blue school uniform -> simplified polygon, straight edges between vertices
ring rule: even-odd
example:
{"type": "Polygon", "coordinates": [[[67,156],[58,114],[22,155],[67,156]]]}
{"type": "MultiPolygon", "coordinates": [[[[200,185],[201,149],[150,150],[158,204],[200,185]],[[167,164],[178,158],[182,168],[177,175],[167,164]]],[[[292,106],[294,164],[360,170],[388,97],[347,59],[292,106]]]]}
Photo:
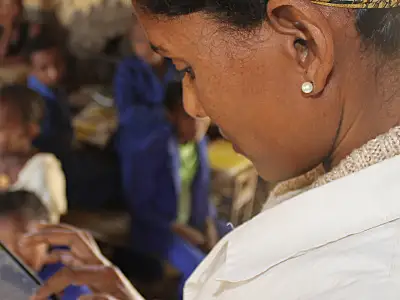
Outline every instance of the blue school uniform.
{"type": "Polygon", "coordinates": [[[179,74],[174,67],[171,61],[166,60],[167,69],[164,75],[161,79],[156,75],[153,69],[149,64],[138,57],[132,56],[121,61],[117,69],[114,79],[114,88],[115,104],[119,114],[119,121],[122,125],[126,122],[130,123],[130,116],[129,112],[133,109],[132,104],[134,103],[150,106],[163,105],[166,87],[169,82],[178,78],[179,74]]]}
{"type": "Polygon", "coordinates": [[[41,152],[46,152],[54,154],[61,162],[67,181],[67,192],[69,207],[73,209],[99,209],[106,205],[111,199],[115,200],[120,197],[120,193],[119,172],[117,160],[112,153],[107,153],[104,151],[92,149],[89,151],[83,150],[79,151],[72,148],[72,143],[74,135],[68,101],[67,95],[59,90],[53,89],[45,85],[33,76],[29,76],[28,81],[28,87],[41,95],[44,100],[45,106],[45,115],[41,125],[41,131],[39,136],[33,141],[33,145],[41,152]]]}
{"type": "MultiPolygon", "coordinates": [[[[171,230],[171,225],[177,220],[178,204],[181,183],[179,173],[180,162],[179,147],[170,124],[166,120],[163,127],[160,123],[150,132],[148,131],[146,137],[137,138],[136,131],[120,131],[115,142],[123,144],[124,151],[120,151],[119,156],[121,160],[123,195],[132,217],[131,233],[133,249],[141,252],[154,254],[163,260],[167,260],[183,274],[182,288],[184,282],[194,270],[204,257],[203,253],[174,234],[171,230]]],[[[207,157],[207,143],[204,139],[197,145],[198,167],[191,189],[191,212],[188,224],[200,231],[204,232],[207,217],[213,217],[215,211],[209,201],[209,190],[210,176],[207,157]]]]}
{"type": "MultiPolygon", "coordinates": [[[[171,225],[177,220],[178,202],[181,186],[179,171],[180,165],[179,146],[172,127],[166,116],[165,109],[163,104],[166,86],[170,81],[178,78],[178,74],[169,61],[169,68],[164,78],[159,79],[148,64],[136,57],[131,57],[121,63],[115,76],[115,101],[119,118],[119,125],[115,139],[115,148],[118,153],[122,177],[123,196],[132,216],[132,244],[135,250],[145,253],[155,254],[158,258],[169,260],[183,275],[182,285],[205,256],[202,252],[171,232],[171,225]]],[[[205,221],[214,211],[210,205],[208,196],[210,179],[207,152],[207,144],[204,139],[197,145],[198,167],[192,186],[191,205],[191,215],[188,224],[202,232],[205,228],[205,221]]]]}
{"type": "MultiPolygon", "coordinates": [[[[85,286],[81,286],[71,285],[65,289],[61,298],[61,300],[75,300],[79,299],[79,297],[84,295],[91,294],[91,292],[89,288],[85,286]]],[[[44,266],[44,267],[39,274],[38,273],[40,279],[44,282],[47,280],[63,268],[63,264],[57,263],[59,264],[52,264],[44,266]]]]}
{"type": "Polygon", "coordinates": [[[68,154],[70,152],[73,135],[73,129],[71,123],[71,117],[67,100],[67,95],[60,91],[50,88],[42,83],[35,76],[29,76],[27,84],[29,88],[41,95],[44,100],[45,108],[45,117],[41,125],[41,131],[39,136],[33,142],[34,146],[42,152],[52,153],[62,161],[68,154]]]}

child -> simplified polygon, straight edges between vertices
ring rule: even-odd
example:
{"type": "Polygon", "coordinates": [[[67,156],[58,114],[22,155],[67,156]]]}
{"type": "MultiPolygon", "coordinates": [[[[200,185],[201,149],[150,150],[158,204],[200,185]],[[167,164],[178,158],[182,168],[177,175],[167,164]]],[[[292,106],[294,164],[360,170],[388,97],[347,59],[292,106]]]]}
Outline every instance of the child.
{"type": "Polygon", "coordinates": [[[204,257],[204,253],[212,248],[224,232],[228,231],[227,226],[222,226],[224,230],[218,232],[215,220],[215,211],[209,200],[210,172],[208,164],[207,143],[203,134],[199,134],[199,121],[192,119],[184,110],[182,100],[182,86],[180,82],[170,83],[167,89],[164,116],[164,122],[157,123],[148,133],[145,137],[138,138],[134,136],[130,139],[129,150],[120,154],[123,177],[123,185],[124,197],[132,215],[132,231],[133,243],[136,250],[157,255],[162,259],[167,260],[183,274],[181,288],[186,280],[204,257]]]}
{"type": "MultiPolygon", "coordinates": [[[[35,194],[20,190],[20,191],[0,193],[0,240],[11,252],[17,256],[38,275],[41,280],[45,281],[61,269],[63,265],[59,263],[46,264],[48,256],[48,249],[38,246],[21,248],[18,241],[38,222],[49,222],[49,214],[45,207],[35,194]]],[[[61,299],[66,300],[77,300],[81,296],[90,293],[89,288],[82,286],[75,286],[71,285],[65,290],[61,299]]]]}
{"type": "Polygon", "coordinates": [[[112,153],[81,145],[79,149],[74,146],[74,134],[67,95],[63,90],[62,85],[65,72],[65,64],[63,55],[57,43],[49,36],[43,33],[29,42],[29,61],[31,65],[31,71],[28,81],[28,87],[40,94],[45,102],[46,113],[41,125],[41,132],[33,143],[40,151],[54,154],[61,162],[67,181],[67,194],[70,207],[78,209],[98,209],[108,201],[119,197],[120,187],[118,180],[119,171],[117,160],[112,153]]]}
{"type": "Polygon", "coordinates": [[[31,67],[31,72],[28,78],[28,87],[35,91],[43,97],[45,104],[46,114],[41,126],[41,131],[39,136],[35,139],[34,144],[40,151],[52,153],[62,160],[67,156],[71,148],[73,137],[73,132],[69,107],[66,94],[61,87],[62,80],[65,74],[65,66],[62,54],[56,42],[44,33],[43,33],[29,41],[28,48],[28,57],[31,67]]]}
{"type": "Polygon", "coordinates": [[[58,222],[60,216],[67,212],[67,203],[65,193],[65,179],[58,160],[51,154],[41,153],[37,153],[33,147],[31,142],[40,134],[40,123],[43,117],[43,103],[41,97],[33,91],[23,86],[17,85],[10,85],[0,88],[0,191],[16,190],[23,189],[34,193],[43,200],[43,203],[50,212],[50,218],[52,222],[58,222]]]}

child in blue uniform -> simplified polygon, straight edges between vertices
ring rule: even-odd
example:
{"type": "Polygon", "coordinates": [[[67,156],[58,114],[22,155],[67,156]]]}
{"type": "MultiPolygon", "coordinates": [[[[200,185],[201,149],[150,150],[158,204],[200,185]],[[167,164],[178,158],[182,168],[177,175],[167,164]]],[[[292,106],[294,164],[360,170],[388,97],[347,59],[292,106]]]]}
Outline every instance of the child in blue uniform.
{"type": "Polygon", "coordinates": [[[31,67],[31,71],[28,81],[28,87],[42,96],[45,103],[45,116],[42,122],[40,134],[35,140],[33,144],[40,152],[46,152],[54,154],[61,162],[67,181],[67,192],[69,207],[75,209],[101,209],[108,201],[117,199],[120,195],[119,171],[118,162],[114,153],[81,145],[80,149],[74,146],[74,133],[67,95],[62,86],[63,79],[65,74],[65,66],[64,57],[56,42],[43,32],[42,34],[29,41],[29,59],[31,67]]]}
{"type": "MultiPolygon", "coordinates": [[[[229,230],[225,225],[220,231],[215,221],[215,211],[209,200],[210,180],[210,171],[208,163],[207,142],[203,135],[198,134],[198,121],[190,117],[184,110],[182,100],[182,87],[180,82],[175,82],[168,85],[164,107],[153,113],[154,118],[152,123],[148,123],[146,118],[141,118],[139,113],[132,122],[136,121],[137,128],[130,131],[125,140],[125,151],[120,153],[121,163],[123,170],[123,185],[124,199],[129,208],[132,215],[132,231],[133,243],[135,250],[156,255],[160,258],[167,260],[183,274],[181,289],[186,280],[204,257],[205,253],[213,247],[222,234],[229,230]],[[142,134],[144,126],[142,124],[146,125],[146,134],[142,134]]],[[[130,109],[140,111],[150,109],[133,103],[130,109]]]]}

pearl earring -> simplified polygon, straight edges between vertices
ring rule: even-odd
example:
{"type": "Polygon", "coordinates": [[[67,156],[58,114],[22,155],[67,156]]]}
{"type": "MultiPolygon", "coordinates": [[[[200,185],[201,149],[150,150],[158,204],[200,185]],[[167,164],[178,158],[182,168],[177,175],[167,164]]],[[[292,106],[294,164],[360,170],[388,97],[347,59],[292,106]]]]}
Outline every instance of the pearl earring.
{"type": "Polygon", "coordinates": [[[312,93],[314,89],[314,86],[312,82],[305,82],[303,83],[301,88],[303,93],[308,94],[312,93]]]}

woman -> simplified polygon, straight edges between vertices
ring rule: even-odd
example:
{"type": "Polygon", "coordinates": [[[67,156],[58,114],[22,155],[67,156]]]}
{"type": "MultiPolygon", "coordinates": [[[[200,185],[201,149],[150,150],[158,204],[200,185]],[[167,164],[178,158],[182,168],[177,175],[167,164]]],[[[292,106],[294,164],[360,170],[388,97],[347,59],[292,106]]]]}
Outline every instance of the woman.
{"type": "Polygon", "coordinates": [[[322,163],[327,174],[318,178],[307,191],[264,212],[224,239],[195,272],[186,284],[185,299],[307,299],[379,299],[392,300],[400,298],[399,248],[400,188],[398,182],[400,166],[400,110],[399,79],[400,14],[399,1],[295,0],[244,1],[234,0],[195,2],[189,1],[148,1],[135,1],[150,40],[163,54],[172,58],[180,71],[187,73],[184,81],[187,112],[198,117],[209,116],[235,145],[236,149],[249,157],[266,180],[285,180],[305,173],[322,163]]]}

